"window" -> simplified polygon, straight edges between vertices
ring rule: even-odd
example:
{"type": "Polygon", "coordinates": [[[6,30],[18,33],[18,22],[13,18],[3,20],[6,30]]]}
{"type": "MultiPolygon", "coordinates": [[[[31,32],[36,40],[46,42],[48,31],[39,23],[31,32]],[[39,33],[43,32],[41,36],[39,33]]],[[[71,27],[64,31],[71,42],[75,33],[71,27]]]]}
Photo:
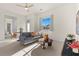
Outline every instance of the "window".
{"type": "Polygon", "coordinates": [[[79,34],[79,12],[78,10],[76,17],[76,32],[78,36],[79,34]]]}
{"type": "Polygon", "coordinates": [[[9,23],[7,23],[7,31],[10,35],[11,31],[11,24],[9,23]]]}
{"type": "Polygon", "coordinates": [[[30,32],[30,22],[28,21],[27,20],[26,27],[27,32],[30,32]]]}

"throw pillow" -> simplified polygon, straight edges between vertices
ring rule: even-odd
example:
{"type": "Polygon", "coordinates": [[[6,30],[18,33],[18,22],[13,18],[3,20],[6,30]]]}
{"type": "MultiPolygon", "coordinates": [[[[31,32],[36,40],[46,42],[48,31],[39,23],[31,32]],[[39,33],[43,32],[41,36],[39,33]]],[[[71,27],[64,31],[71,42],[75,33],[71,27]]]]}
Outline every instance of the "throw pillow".
{"type": "Polygon", "coordinates": [[[32,32],[31,35],[34,36],[36,35],[36,32],[32,32]]]}

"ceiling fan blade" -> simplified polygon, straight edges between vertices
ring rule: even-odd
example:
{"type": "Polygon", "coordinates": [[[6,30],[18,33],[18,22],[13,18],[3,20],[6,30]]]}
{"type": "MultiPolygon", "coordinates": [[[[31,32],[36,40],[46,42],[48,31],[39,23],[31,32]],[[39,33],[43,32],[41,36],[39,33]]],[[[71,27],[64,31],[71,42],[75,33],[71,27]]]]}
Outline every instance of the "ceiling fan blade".
{"type": "Polygon", "coordinates": [[[33,4],[29,3],[27,3],[24,5],[17,4],[16,6],[22,7],[25,8],[29,8],[33,6],[33,4]]]}
{"type": "Polygon", "coordinates": [[[34,5],[30,3],[26,3],[25,7],[28,8],[33,6],[34,5]]]}
{"type": "Polygon", "coordinates": [[[32,4],[28,7],[32,7],[34,5],[32,4]]]}
{"type": "Polygon", "coordinates": [[[16,6],[25,8],[27,6],[23,6],[18,4],[16,6]]]}

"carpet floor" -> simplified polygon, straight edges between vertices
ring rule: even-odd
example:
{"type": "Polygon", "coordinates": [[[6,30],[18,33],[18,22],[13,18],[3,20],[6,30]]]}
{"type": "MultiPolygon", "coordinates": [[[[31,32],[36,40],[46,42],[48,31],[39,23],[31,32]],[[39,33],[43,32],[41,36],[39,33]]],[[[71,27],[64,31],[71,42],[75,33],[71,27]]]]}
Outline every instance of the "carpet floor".
{"type": "Polygon", "coordinates": [[[31,54],[33,56],[61,56],[61,54],[64,42],[57,41],[53,41],[53,43],[52,47],[48,47],[47,49],[42,49],[41,46],[33,50],[31,54]]]}
{"type": "Polygon", "coordinates": [[[6,45],[2,47],[1,45],[0,49],[0,56],[11,56],[13,54],[26,47],[27,45],[26,46],[22,45],[17,41],[13,41],[15,42],[12,42],[8,44],[6,42],[6,45]]]}
{"type": "MultiPolygon", "coordinates": [[[[61,52],[63,47],[63,42],[57,41],[53,41],[53,46],[51,47],[49,47],[46,49],[45,50],[40,47],[37,48],[32,51],[31,56],[61,56],[61,52]]],[[[13,41],[15,42],[12,42],[6,45],[0,47],[0,56],[10,56],[19,51],[22,50],[22,49],[27,47],[28,46],[30,45],[23,46],[25,45],[21,45],[18,41],[13,41]]]]}

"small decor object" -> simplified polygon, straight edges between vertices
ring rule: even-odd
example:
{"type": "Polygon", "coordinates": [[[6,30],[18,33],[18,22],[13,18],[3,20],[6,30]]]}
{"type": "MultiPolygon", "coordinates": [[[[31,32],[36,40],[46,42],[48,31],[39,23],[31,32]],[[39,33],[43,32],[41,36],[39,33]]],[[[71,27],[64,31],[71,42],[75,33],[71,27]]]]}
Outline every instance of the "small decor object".
{"type": "Polygon", "coordinates": [[[49,39],[48,44],[48,46],[52,46],[52,44],[53,40],[51,39],[49,39]]]}
{"type": "Polygon", "coordinates": [[[67,36],[67,40],[74,40],[75,39],[75,35],[71,34],[68,34],[67,36]]]}
{"type": "Polygon", "coordinates": [[[32,32],[31,35],[34,36],[36,35],[36,32],[32,32]]]}
{"type": "Polygon", "coordinates": [[[12,36],[12,38],[16,38],[17,37],[17,33],[15,31],[12,36]]]}
{"type": "Polygon", "coordinates": [[[43,42],[42,47],[44,49],[46,49],[48,47],[48,43],[47,42],[43,42]]]}
{"type": "Polygon", "coordinates": [[[75,53],[79,53],[79,41],[75,41],[68,45],[69,47],[73,49],[71,50],[75,53]]]}
{"type": "Polygon", "coordinates": [[[48,46],[48,34],[46,34],[43,36],[44,40],[42,46],[43,49],[46,49],[48,46]]]}
{"type": "Polygon", "coordinates": [[[45,42],[43,42],[42,47],[42,49],[46,49],[45,42]]]}
{"type": "Polygon", "coordinates": [[[48,35],[49,34],[45,34],[43,37],[45,42],[48,42],[48,38],[49,40],[48,35]]]}

